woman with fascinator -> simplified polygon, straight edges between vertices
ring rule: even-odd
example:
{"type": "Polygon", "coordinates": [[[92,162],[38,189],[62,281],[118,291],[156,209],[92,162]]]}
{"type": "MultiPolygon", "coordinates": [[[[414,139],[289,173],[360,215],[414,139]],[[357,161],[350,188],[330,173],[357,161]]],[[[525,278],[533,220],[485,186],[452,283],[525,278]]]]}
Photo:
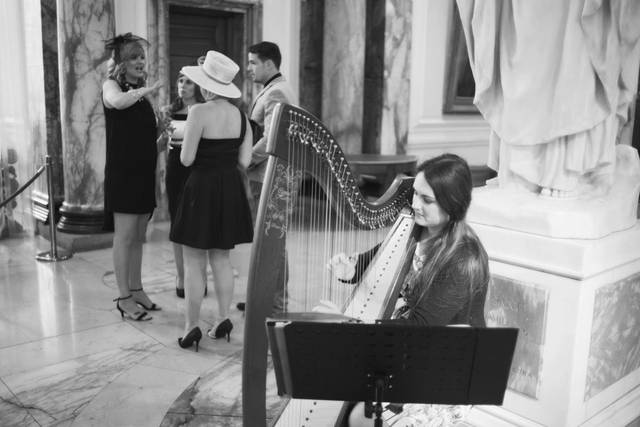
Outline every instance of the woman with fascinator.
{"type": "Polygon", "coordinates": [[[158,306],[152,302],[143,290],[141,277],[142,247],[145,237],[147,224],[155,207],[155,172],[157,156],[157,125],[154,110],[148,97],[160,88],[160,81],[146,87],[145,54],[143,46],[147,41],[128,32],[107,41],[105,47],[113,52],[108,64],[107,80],[103,84],[102,97],[105,117],[106,137],[106,151],[104,193],[105,229],[114,231],[113,246],[114,270],[120,296],[114,300],[122,316],[138,321],[151,319],[148,311],[159,310],[158,306]]]}
{"type": "Polygon", "coordinates": [[[204,292],[204,285],[201,272],[208,259],[212,269],[218,306],[217,318],[207,334],[212,338],[229,338],[233,326],[228,316],[234,289],[234,278],[229,256],[231,250],[236,244],[252,242],[253,225],[241,169],[245,169],[250,163],[253,139],[250,125],[244,113],[228,101],[240,97],[241,92],[232,82],[240,67],[227,56],[215,51],[209,51],[201,65],[183,67],[180,72],[200,86],[205,103],[192,106],[187,117],[180,157],[182,164],[191,168],[189,175],[185,184],[171,229],[170,238],[173,242],[183,245],[185,272],[185,294],[186,306],[184,335],[177,340],[180,347],[187,348],[195,344],[196,352],[202,335],[199,325],[200,310],[204,292]]]}

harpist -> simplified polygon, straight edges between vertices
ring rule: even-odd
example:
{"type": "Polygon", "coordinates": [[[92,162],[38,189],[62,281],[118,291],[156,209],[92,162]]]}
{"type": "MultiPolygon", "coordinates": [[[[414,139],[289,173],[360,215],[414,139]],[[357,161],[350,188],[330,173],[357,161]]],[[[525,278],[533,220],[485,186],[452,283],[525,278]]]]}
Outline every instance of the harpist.
{"type": "MultiPolygon", "coordinates": [[[[452,154],[445,154],[426,161],[419,166],[413,186],[414,190],[412,205],[416,227],[417,244],[409,249],[414,251],[411,268],[405,278],[398,304],[390,322],[427,326],[465,324],[476,327],[485,327],[484,308],[489,279],[488,257],[482,243],[464,219],[471,200],[472,180],[468,164],[461,158],[452,154]]],[[[329,265],[341,281],[354,283],[358,281],[359,273],[365,269],[377,248],[358,256],[335,255],[329,265]]],[[[410,405],[411,418],[432,417],[434,412],[443,411],[435,405],[410,405]]],[[[363,417],[364,412],[359,403],[351,412],[349,426],[371,425],[371,421],[363,417]]],[[[338,308],[328,301],[323,301],[316,311],[339,312],[338,308]]],[[[453,407],[444,417],[454,417],[461,411],[453,407]]],[[[400,413],[395,419],[404,419],[407,414],[400,413]]]]}

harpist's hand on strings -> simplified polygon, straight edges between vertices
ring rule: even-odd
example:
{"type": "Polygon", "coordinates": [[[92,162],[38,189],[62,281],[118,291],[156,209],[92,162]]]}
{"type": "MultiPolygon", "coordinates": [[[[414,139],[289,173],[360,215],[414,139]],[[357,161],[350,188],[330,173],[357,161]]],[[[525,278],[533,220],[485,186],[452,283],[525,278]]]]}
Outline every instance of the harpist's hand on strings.
{"type": "Polygon", "coordinates": [[[354,277],[355,273],[355,269],[357,258],[357,254],[354,253],[353,255],[349,256],[343,253],[340,253],[333,256],[327,265],[328,269],[333,272],[334,275],[337,279],[345,281],[350,280],[354,277]]]}
{"type": "Polygon", "coordinates": [[[314,312],[332,314],[343,314],[339,307],[331,301],[327,300],[320,300],[319,304],[311,310],[314,312]]]}

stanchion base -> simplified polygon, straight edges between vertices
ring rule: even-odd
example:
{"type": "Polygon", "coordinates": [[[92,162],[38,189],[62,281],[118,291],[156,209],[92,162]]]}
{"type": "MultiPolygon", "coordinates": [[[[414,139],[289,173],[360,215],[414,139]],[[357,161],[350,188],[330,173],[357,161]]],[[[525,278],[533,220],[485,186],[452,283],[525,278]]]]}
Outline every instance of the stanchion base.
{"type": "Polygon", "coordinates": [[[63,261],[71,258],[73,254],[69,253],[62,253],[58,252],[57,256],[54,257],[50,250],[45,252],[42,252],[36,255],[36,260],[44,262],[52,262],[63,261]]]}

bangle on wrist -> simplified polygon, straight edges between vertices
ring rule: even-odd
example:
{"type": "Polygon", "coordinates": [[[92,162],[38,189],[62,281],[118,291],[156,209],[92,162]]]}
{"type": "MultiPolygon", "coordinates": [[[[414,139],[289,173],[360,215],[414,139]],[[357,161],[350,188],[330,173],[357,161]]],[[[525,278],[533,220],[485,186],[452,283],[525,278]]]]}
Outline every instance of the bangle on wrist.
{"type": "Polygon", "coordinates": [[[141,93],[140,89],[135,89],[131,90],[127,93],[130,94],[137,102],[141,97],[141,93]]]}

